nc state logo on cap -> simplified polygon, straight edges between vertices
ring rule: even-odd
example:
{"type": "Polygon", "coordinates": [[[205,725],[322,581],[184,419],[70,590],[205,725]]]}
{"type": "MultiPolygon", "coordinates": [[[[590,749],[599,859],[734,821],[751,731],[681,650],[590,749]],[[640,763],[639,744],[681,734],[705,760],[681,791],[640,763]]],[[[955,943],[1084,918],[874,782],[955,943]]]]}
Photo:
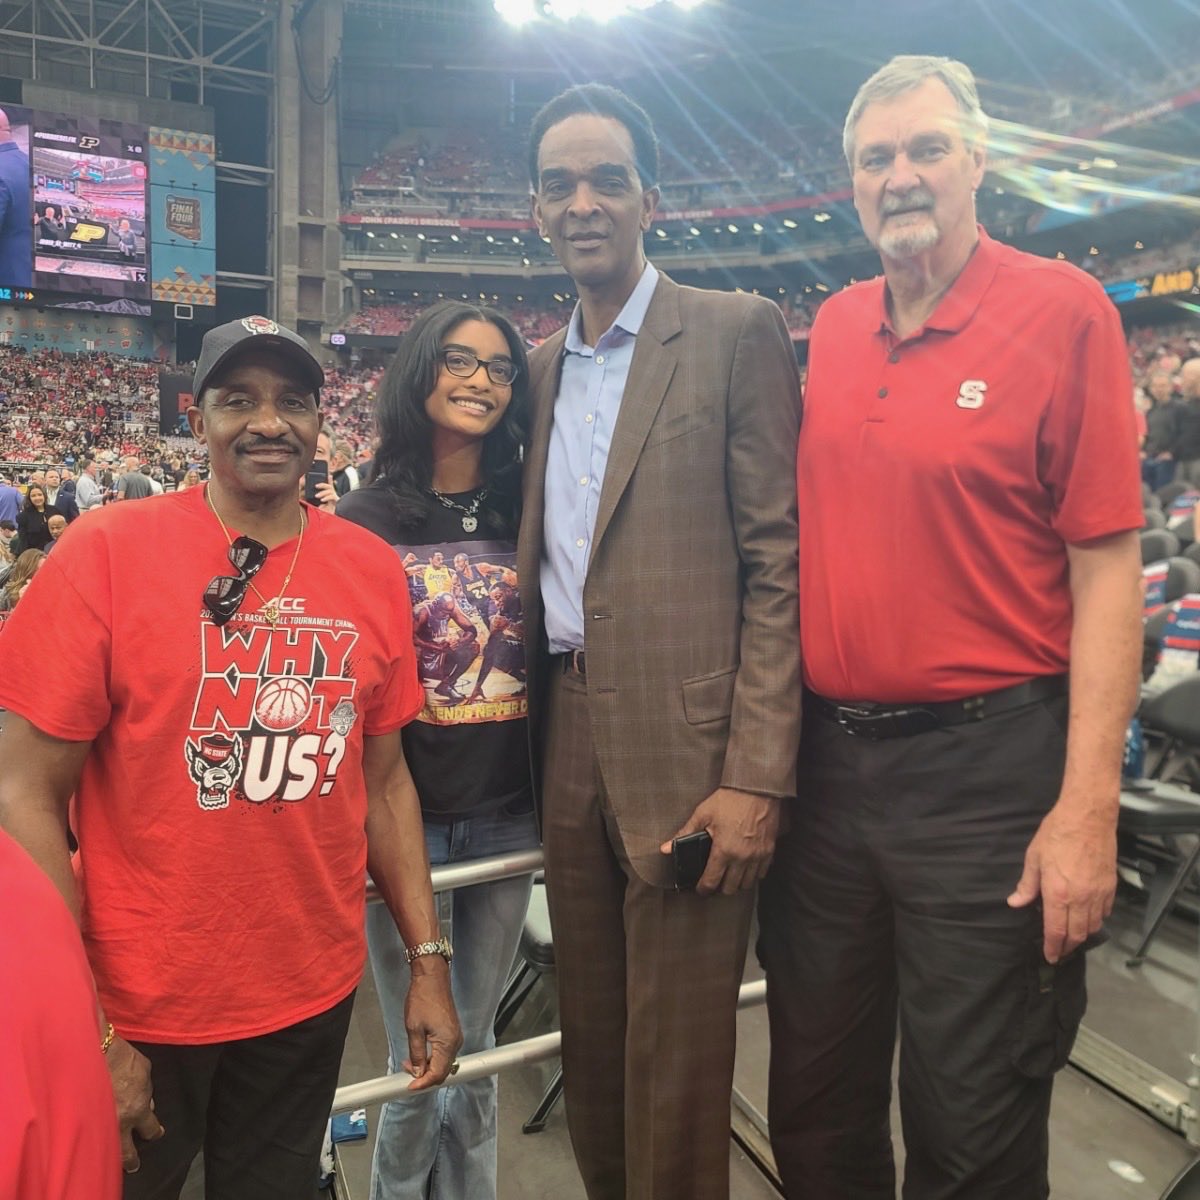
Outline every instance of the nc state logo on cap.
{"type": "Polygon", "coordinates": [[[273,321],[268,318],[256,315],[243,318],[240,323],[250,334],[279,334],[279,326],[273,321]]]}

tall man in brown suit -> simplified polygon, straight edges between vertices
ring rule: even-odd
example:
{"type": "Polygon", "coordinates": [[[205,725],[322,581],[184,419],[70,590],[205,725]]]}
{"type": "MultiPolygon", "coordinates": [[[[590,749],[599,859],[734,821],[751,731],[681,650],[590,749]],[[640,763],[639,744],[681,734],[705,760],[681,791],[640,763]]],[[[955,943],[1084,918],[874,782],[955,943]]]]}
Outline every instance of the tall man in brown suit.
{"type": "Polygon", "coordinates": [[[736,996],[744,964],[754,888],[770,862],[782,810],[794,793],[799,721],[794,463],[800,385],[793,351],[779,309],[762,299],[679,287],[647,263],[641,245],[657,204],[657,145],[647,114],[614,89],[587,84],[551,100],[532,123],[530,157],[534,215],[581,297],[569,326],[549,339],[530,359],[534,415],[519,552],[533,713],[541,728],[543,827],[560,994],[568,1124],[590,1200],[721,1200],[729,1194],[729,1104],[734,1056],[736,996]],[[714,843],[697,891],[674,891],[671,839],[707,829],[714,843]]]}

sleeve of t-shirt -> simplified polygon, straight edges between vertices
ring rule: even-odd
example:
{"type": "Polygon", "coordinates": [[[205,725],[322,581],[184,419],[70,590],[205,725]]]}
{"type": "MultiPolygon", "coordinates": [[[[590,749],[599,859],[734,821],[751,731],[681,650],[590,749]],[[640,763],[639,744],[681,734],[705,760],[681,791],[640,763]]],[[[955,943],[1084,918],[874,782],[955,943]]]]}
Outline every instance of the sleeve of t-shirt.
{"type": "Polygon", "coordinates": [[[14,712],[48,735],[70,741],[91,741],[110,722],[111,710],[109,687],[111,660],[111,595],[105,539],[77,525],[60,539],[53,554],[46,558],[0,632],[0,707],[14,712]],[[76,587],[74,580],[87,581],[86,595],[76,587]]]}
{"type": "Polygon", "coordinates": [[[1053,499],[1052,525],[1065,542],[1074,544],[1141,527],[1143,522],[1136,427],[1128,352],[1116,310],[1104,297],[1085,307],[1063,361],[1041,427],[1039,472],[1053,499]]]}
{"type": "Polygon", "coordinates": [[[387,676],[373,698],[373,702],[364,719],[364,733],[373,736],[394,732],[414,719],[424,704],[424,693],[418,679],[411,623],[411,606],[408,601],[407,578],[394,552],[386,551],[393,561],[387,564],[387,569],[379,571],[380,584],[387,591],[392,618],[388,624],[388,644],[385,651],[389,661],[387,676]]]}

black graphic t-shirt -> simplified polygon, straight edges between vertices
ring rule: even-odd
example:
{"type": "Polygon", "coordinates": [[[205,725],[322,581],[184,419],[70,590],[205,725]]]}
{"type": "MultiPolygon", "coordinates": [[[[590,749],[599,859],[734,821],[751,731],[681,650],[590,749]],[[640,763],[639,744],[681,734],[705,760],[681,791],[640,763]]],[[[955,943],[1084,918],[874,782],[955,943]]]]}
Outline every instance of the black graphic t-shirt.
{"type": "MultiPolygon", "coordinates": [[[[515,541],[495,538],[481,519],[472,533],[464,530],[462,513],[437,505],[423,525],[399,528],[391,495],[380,483],[352,491],[338,503],[337,514],[377,534],[395,549],[407,574],[414,643],[425,704],[419,716],[403,730],[404,747],[426,820],[447,821],[479,816],[503,807],[519,810],[532,807],[527,734],[527,701],[522,612],[517,582],[515,541]]],[[[450,496],[469,509],[477,493],[450,496]]]]}

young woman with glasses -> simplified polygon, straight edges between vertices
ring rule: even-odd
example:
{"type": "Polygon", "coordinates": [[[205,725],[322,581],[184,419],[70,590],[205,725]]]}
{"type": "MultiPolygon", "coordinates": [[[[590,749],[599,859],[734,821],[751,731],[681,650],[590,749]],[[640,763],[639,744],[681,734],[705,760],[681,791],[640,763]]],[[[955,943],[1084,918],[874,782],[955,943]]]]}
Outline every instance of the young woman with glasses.
{"type": "MultiPolygon", "coordinates": [[[[538,844],[529,771],[523,633],[515,565],[528,374],[523,342],[509,320],[491,310],[449,300],[424,311],[409,329],[384,379],[377,402],[380,439],[376,481],[343,497],[336,512],[382,536],[400,555],[408,576],[415,645],[426,698],[424,710],[403,732],[404,750],[421,802],[431,864],[438,865],[534,847],[538,844]]],[[[372,1200],[488,1200],[496,1196],[496,1079],[491,1077],[384,1107],[378,1132],[371,1189],[372,1200]]],[[[442,929],[455,945],[450,979],[468,1054],[492,1047],[495,1011],[519,941],[530,889],[528,876],[440,894],[442,929]]],[[[393,924],[373,905],[367,916],[368,943],[391,1048],[389,1070],[397,1070],[408,1053],[403,1004],[407,973],[404,948],[393,924]]]]}

